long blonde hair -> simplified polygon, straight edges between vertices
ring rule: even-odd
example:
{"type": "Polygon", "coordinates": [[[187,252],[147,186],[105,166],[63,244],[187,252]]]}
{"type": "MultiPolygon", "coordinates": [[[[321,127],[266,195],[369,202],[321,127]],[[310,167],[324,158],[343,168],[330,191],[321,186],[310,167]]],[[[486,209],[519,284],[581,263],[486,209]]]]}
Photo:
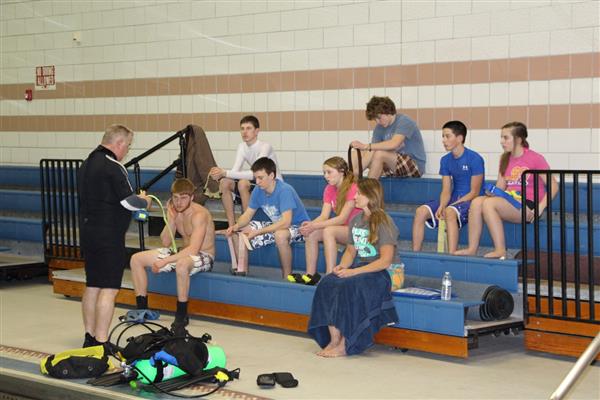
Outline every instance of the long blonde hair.
{"type": "MultiPolygon", "coordinates": [[[[519,138],[521,139],[521,146],[525,148],[529,148],[529,144],[526,139],[528,135],[527,129],[526,125],[520,122],[515,122],[506,123],[501,129],[511,129],[511,133],[513,137],[513,149],[517,142],[516,139],[519,138]]],[[[502,153],[500,160],[499,169],[500,175],[503,176],[508,166],[508,165],[512,151],[502,153]]]]}
{"type": "Polygon", "coordinates": [[[346,197],[352,185],[356,180],[355,176],[349,171],[349,167],[346,161],[340,157],[336,156],[328,159],[322,164],[334,169],[343,174],[344,177],[337,193],[336,202],[336,207],[335,211],[338,216],[346,203],[346,197]]]}
{"type": "Polygon", "coordinates": [[[358,181],[358,191],[369,199],[368,208],[371,214],[369,218],[369,243],[373,244],[378,241],[378,230],[381,225],[384,225],[387,230],[393,231],[394,222],[391,219],[385,212],[384,196],[383,189],[379,180],[371,178],[365,178],[358,181]]]}

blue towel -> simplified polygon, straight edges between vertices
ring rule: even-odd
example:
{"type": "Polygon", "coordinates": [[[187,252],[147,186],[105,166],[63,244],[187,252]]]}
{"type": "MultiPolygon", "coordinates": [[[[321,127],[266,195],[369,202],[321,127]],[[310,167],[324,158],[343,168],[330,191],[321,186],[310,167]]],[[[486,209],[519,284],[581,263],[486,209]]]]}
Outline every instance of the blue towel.
{"type": "Polygon", "coordinates": [[[361,274],[347,278],[340,278],[333,274],[329,274],[320,280],[313,299],[308,332],[323,349],[331,340],[328,326],[332,325],[339,329],[346,340],[345,345],[347,355],[359,354],[372,345],[374,341],[374,335],[384,326],[398,322],[398,316],[390,293],[391,283],[388,272],[385,270],[377,272],[361,274]]]}

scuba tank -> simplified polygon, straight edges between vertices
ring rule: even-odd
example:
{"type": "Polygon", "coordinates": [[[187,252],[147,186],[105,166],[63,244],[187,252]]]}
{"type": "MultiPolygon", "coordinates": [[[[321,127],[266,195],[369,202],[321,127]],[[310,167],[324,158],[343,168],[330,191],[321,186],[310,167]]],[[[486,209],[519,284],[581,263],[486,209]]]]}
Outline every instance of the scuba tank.
{"type": "MultiPolygon", "coordinates": [[[[165,357],[153,358],[139,360],[135,362],[135,369],[141,372],[138,376],[138,380],[142,383],[147,384],[151,382],[159,382],[169,380],[186,374],[186,372],[173,363],[177,363],[175,359],[171,357],[165,357]]],[[[208,362],[204,370],[211,369],[215,367],[225,368],[226,364],[226,356],[222,347],[207,344],[208,356],[208,362]]]]}

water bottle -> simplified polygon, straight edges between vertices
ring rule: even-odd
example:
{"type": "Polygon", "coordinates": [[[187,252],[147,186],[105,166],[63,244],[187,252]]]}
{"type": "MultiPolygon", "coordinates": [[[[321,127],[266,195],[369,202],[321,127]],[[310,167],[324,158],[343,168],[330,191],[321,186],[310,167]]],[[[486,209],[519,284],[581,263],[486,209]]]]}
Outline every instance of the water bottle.
{"type": "Polygon", "coordinates": [[[443,300],[447,301],[451,299],[452,284],[450,272],[445,272],[443,276],[442,282],[441,295],[441,300],[443,300]]]}

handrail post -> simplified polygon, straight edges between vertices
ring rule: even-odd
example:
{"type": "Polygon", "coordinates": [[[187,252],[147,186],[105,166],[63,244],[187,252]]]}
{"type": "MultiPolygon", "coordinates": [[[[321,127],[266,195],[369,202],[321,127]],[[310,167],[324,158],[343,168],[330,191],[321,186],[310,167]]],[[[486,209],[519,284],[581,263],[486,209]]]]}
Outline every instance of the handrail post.
{"type": "MultiPolygon", "coordinates": [[[[523,299],[523,314],[524,322],[527,323],[529,315],[528,292],[528,251],[527,238],[526,207],[521,207],[521,234],[522,270],[523,299]]],[[[526,187],[527,171],[523,171],[521,178],[521,188],[522,198],[525,199],[526,187]]],[[[536,312],[538,312],[537,307],[539,307],[536,301],[536,312]]]]}
{"type": "Polygon", "coordinates": [[[186,149],[186,142],[185,133],[181,133],[179,137],[180,157],[181,161],[180,165],[182,173],[184,178],[187,178],[187,170],[186,149]]]}
{"type": "MultiPolygon", "coordinates": [[[[140,167],[138,162],[134,162],[134,173],[136,188],[136,192],[138,192],[141,186],[140,167]]],[[[138,233],[140,245],[140,248],[142,251],[145,250],[144,234],[144,225],[142,221],[138,221],[138,233]]]]}
{"type": "Polygon", "coordinates": [[[552,400],[560,400],[565,396],[581,375],[585,369],[596,357],[600,351],[600,332],[599,332],[577,361],[563,380],[559,385],[550,398],[552,400]]]}

